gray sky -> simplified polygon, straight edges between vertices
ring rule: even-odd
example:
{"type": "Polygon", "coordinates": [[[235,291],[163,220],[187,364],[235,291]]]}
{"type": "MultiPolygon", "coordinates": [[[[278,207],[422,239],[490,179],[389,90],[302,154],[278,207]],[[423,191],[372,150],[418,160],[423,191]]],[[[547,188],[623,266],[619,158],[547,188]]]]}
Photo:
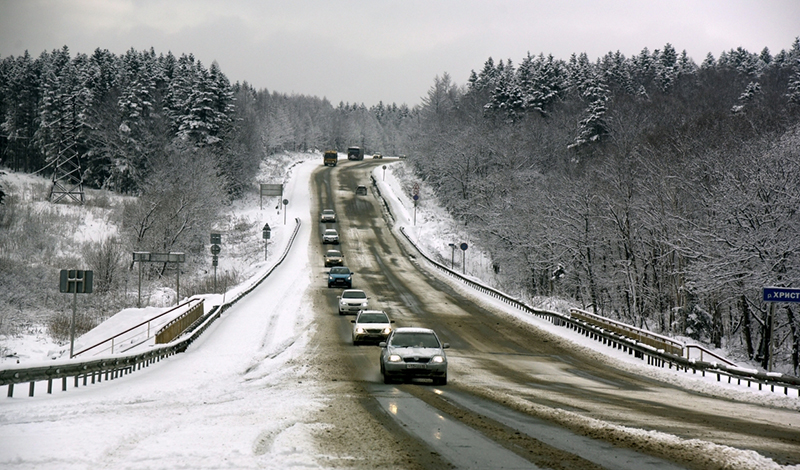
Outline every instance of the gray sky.
{"type": "Polygon", "coordinates": [[[471,70],[479,70],[488,57],[511,60],[516,65],[528,52],[568,59],[571,53],[586,52],[592,60],[616,49],[629,57],[646,47],[652,51],[668,43],[700,63],[709,51],[717,58],[720,53],[740,46],[754,53],[768,47],[773,54],[790,47],[800,32],[800,0],[566,0],[554,1],[532,0],[280,0],[0,0],[0,57],[19,56],[27,49],[32,56],[67,45],[72,54],[89,53],[99,47],[120,55],[129,49],[143,50],[153,47],[157,53],[191,53],[208,67],[215,59],[231,81],[247,81],[258,89],[326,97],[336,106],[340,101],[373,105],[378,102],[417,105],[433,84],[434,77],[447,72],[458,85],[466,83],[471,70]]]}

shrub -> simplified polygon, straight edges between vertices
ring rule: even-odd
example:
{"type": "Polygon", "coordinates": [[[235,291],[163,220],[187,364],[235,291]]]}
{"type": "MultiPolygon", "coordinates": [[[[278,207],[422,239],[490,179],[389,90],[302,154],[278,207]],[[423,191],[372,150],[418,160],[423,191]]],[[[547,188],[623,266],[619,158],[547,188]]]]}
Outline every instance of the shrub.
{"type": "MultiPolygon", "coordinates": [[[[70,333],[72,314],[71,312],[58,312],[51,315],[47,320],[47,327],[48,333],[56,342],[68,342],[70,339],[70,333]]],[[[78,337],[94,328],[97,324],[96,320],[90,314],[83,312],[77,312],[75,316],[75,337],[78,337]]]]}

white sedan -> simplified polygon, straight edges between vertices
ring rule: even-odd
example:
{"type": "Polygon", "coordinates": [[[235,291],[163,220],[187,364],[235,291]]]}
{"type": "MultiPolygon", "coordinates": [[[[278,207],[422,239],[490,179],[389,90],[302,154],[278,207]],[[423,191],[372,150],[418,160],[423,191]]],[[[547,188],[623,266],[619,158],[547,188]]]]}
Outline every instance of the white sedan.
{"type": "Polygon", "coordinates": [[[355,320],[350,320],[353,324],[352,339],[354,345],[370,341],[377,343],[386,340],[392,330],[391,324],[395,322],[389,319],[388,315],[382,310],[361,310],[358,314],[355,320]]]}
{"type": "Polygon", "coordinates": [[[356,313],[367,308],[368,306],[368,298],[366,294],[363,290],[353,289],[345,289],[339,298],[338,307],[338,311],[340,315],[351,313],[356,313]]]}

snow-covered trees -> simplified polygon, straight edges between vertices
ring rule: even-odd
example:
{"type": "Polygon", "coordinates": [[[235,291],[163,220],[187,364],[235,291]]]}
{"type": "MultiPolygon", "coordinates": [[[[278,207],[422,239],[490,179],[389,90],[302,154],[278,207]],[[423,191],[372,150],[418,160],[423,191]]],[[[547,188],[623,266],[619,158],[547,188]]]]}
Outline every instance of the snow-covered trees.
{"type": "MultiPolygon", "coordinates": [[[[800,126],[800,40],[774,56],[766,49],[756,55],[740,48],[721,53],[718,60],[708,53],[700,66],[670,45],[627,58],[617,51],[591,62],[585,54],[574,54],[566,61],[528,54],[519,64],[489,59],[451,99],[453,108],[423,104],[413,146],[424,158],[410,159],[419,173],[492,254],[496,274],[505,289],[526,291],[530,295],[561,295],[599,313],[667,333],[688,336],[719,346],[725,346],[766,363],[770,338],[778,337],[778,352],[800,363],[800,326],[795,308],[778,307],[774,335],[766,323],[766,308],[760,301],[760,289],[766,285],[797,286],[800,282],[798,267],[800,165],[797,155],[800,126]]],[[[430,93],[435,94],[442,84],[437,80],[430,93]]]]}

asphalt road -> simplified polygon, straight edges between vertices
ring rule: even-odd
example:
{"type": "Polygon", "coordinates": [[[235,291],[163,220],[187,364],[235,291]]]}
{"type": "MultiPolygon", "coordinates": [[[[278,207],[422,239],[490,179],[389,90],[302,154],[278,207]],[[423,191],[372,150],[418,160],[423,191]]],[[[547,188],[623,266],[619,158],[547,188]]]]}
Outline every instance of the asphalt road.
{"type": "Polygon", "coordinates": [[[318,224],[318,237],[311,240],[312,265],[319,275],[312,294],[317,315],[316,350],[308,365],[336,384],[337,396],[329,411],[318,419],[331,424],[333,431],[319,437],[321,447],[328,450],[335,466],[358,468],[531,468],[586,469],[749,468],[726,450],[730,448],[752,450],[781,464],[800,464],[800,414],[698,394],[623,371],[605,358],[519,321],[485,305],[426,268],[409,246],[395,238],[387,212],[369,177],[372,168],[385,162],[366,160],[362,162],[341,161],[337,167],[319,167],[312,179],[312,192],[317,198],[311,220],[318,220],[319,211],[328,207],[336,210],[337,224],[318,224]],[[371,308],[385,309],[398,326],[432,327],[449,344],[449,385],[436,387],[425,381],[384,386],[378,367],[379,347],[351,345],[351,316],[339,316],[335,305],[341,289],[327,288],[321,234],[326,227],[338,228],[345,265],[355,272],[353,287],[367,291],[371,308]],[[366,196],[355,196],[355,187],[362,183],[370,189],[366,196]],[[658,438],[646,431],[665,433],[658,438]],[[345,455],[363,456],[348,460],[345,455]]]}

